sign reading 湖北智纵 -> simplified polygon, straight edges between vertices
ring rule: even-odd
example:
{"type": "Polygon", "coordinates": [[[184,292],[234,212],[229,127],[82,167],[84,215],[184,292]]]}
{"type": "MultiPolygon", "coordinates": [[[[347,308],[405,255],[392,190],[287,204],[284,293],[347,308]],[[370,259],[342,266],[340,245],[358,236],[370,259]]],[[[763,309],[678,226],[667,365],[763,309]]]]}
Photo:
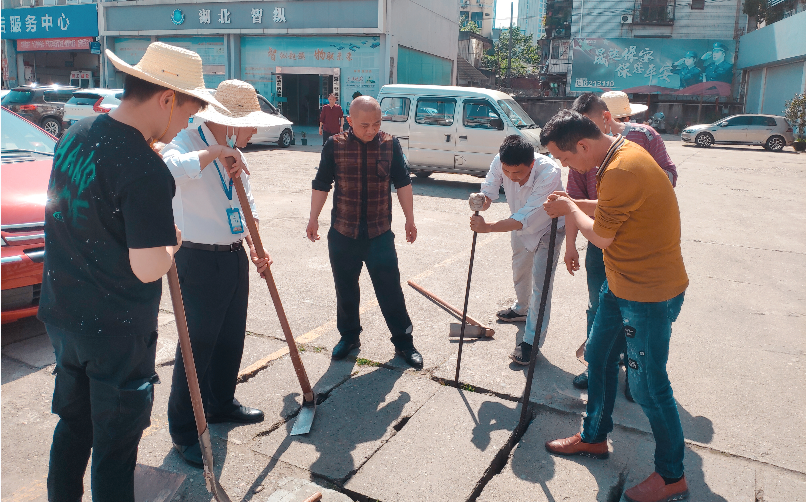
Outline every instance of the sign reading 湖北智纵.
{"type": "Polygon", "coordinates": [[[29,8],[3,8],[0,17],[0,32],[2,32],[2,39],[21,40],[28,39],[69,39],[81,37],[98,37],[98,23],[97,4],[83,4],[81,5],[71,5],[29,8]]]}
{"type": "Polygon", "coordinates": [[[730,95],[733,76],[735,52],[735,42],[731,40],[697,39],[624,39],[581,38],[573,40],[573,59],[570,86],[572,91],[594,91],[616,90],[632,93],[656,93],[686,95],[730,95]]]}

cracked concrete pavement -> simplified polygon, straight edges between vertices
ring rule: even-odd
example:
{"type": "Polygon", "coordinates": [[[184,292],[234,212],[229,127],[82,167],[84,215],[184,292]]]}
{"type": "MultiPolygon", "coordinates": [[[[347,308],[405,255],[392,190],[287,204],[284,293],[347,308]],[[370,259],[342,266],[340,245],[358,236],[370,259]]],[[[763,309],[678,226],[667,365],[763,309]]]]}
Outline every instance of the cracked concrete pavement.
{"type": "MultiPolygon", "coordinates": [[[[335,324],[335,296],[325,240],[313,244],[303,238],[309,209],[310,183],[318,164],[318,147],[293,147],[287,150],[250,148],[246,153],[253,175],[251,184],[263,220],[261,236],[274,261],[273,271],[286,312],[320,402],[311,434],[299,438],[288,435],[302,399],[277,318],[263,281],[252,271],[247,341],[236,395],[243,403],[265,410],[266,421],[250,426],[211,425],[218,475],[233,501],[298,500],[316,484],[326,492],[324,500],[439,501],[576,500],[618,501],[622,491],[651,473],[654,441],[641,409],[618,393],[609,460],[555,458],[544,451],[543,442],[578,431],[587,395],[571,387],[571,378],[583,368],[573,354],[584,337],[586,297],[584,270],[572,278],[561,266],[556,277],[550,326],[539,355],[531,397],[533,418],[526,430],[516,428],[526,373],[506,357],[523,334],[523,324],[495,324],[494,313],[512,302],[509,238],[502,234],[479,235],[469,306],[470,315],[495,327],[495,338],[466,343],[462,359],[461,390],[444,384],[454,378],[457,343],[447,338],[452,317],[404,283],[411,279],[460,308],[463,299],[471,241],[466,200],[480,180],[468,176],[444,175],[413,179],[418,240],[411,245],[402,240],[403,215],[396,205],[393,222],[407,304],[415,327],[415,341],[426,362],[423,371],[411,370],[395,355],[368,276],[362,274],[362,348],[344,361],[332,362],[328,354],[339,338],[335,324]]],[[[707,150],[687,146],[667,136],[667,147],[681,174],[676,192],[681,206],[684,257],[691,283],[672,338],[669,370],[687,442],[686,469],[693,501],[806,501],[806,455],[796,446],[804,444],[805,402],[806,230],[806,157],[788,150],[777,155],[754,147],[716,146],[707,150]]],[[[57,418],[50,414],[53,354],[43,326],[33,319],[2,326],[2,502],[44,501],[50,437],[57,418]]],[[[162,384],[156,387],[153,420],[140,445],[139,463],[187,475],[174,500],[209,500],[200,471],[185,465],[171,449],[166,410],[177,335],[167,290],[164,286],[157,362],[162,384]]],[[[501,200],[486,213],[493,218],[507,217],[506,204],[501,200]]],[[[329,202],[319,221],[322,235],[329,225],[329,202]]],[[[582,254],[586,244],[581,236],[576,244],[582,254]]]]}

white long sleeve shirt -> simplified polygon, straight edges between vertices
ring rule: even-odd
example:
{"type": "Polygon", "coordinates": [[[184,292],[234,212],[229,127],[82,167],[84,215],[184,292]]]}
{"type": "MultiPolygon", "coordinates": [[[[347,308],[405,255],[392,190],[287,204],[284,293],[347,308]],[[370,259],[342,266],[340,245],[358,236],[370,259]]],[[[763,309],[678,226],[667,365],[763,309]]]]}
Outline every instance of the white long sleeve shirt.
{"type": "MultiPolygon", "coordinates": [[[[173,199],[173,209],[175,223],[181,231],[183,240],[203,244],[231,244],[244,238],[248,233],[246,222],[235,188],[231,188],[231,201],[227,196],[230,189],[229,177],[220,161],[216,160],[202,169],[198,152],[218,144],[206,124],[202,123],[183,130],[161,151],[163,158],[174,178],[176,186],[176,193],[173,199]],[[235,234],[231,231],[227,210],[233,208],[239,208],[243,232],[235,234]]],[[[242,171],[241,178],[254,218],[258,219],[257,213],[247,174],[242,171]]]]}
{"type": "MultiPolygon", "coordinates": [[[[536,250],[540,240],[551,227],[551,219],[543,209],[543,205],[552,192],[563,190],[561,171],[560,167],[547,156],[535,152],[535,162],[529,178],[523,186],[511,180],[504,175],[499,155],[495,156],[484,181],[481,186],[481,193],[493,200],[497,200],[499,196],[499,187],[503,185],[508,204],[512,213],[510,217],[523,225],[522,229],[515,231],[525,245],[527,250],[532,252],[536,250]]],[[[564,217],[559,217],[558,228],[564,226],[564,217]]]]}

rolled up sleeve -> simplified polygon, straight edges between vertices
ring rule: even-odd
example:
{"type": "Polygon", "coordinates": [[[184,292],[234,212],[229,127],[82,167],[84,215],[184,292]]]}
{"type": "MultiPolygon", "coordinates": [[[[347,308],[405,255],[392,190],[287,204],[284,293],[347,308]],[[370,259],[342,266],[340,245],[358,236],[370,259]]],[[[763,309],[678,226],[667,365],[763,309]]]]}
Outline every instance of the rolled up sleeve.
{"type": "Polygon", "coordinates": [[[484,181],[481,185],[481,192],[488,198],[492,200],[496,200],[499,198],[500,188],[503,182],[503,173],[499,155],[496,155],[491,163],[490,167],[484,181]]]}
{"type": "Polygon", "coordinates": [[[178,187],[191,180],[201,179],[202,175],[202,171],[200,163],[199,153],[195,151],[184,153],[177,147],[172,145],[168,145],[161,152],[163,160],[168,167],[178,187]]]}

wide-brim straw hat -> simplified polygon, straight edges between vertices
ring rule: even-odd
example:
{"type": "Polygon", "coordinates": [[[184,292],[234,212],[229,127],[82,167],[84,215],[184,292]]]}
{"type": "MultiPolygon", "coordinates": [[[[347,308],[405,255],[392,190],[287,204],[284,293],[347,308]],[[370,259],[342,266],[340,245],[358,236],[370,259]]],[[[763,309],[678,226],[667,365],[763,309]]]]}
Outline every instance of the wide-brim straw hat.
{"type": "Polygon", "coordinates": [[[233,127],[268,127],[277,125],[278,121],[276,117],[261,110],[256,91],[252,85],[244,81],[232,79],[221,82],[215,92],[215,97],[226,107],[227,113],[209,107],[195,115],[202,120],[233,127]]]}
{"type": "Polygon", "coordinates": [[[155,42],[150,44],[140,61],[134,66],[130,65],[107,49],[105,53],[114,66],[122,72],[163,87],[195,97],[215,106],[223,108],[225,107],[206,90],[202,70],[202,58],[195,52],[160,42],[155,42]]]}
{"type": "Polygon", "coordinates": [[[619,118],[631,116],[641,113],[647,110],[649,106],[640,104],[630,103],[626,93],[619,91],[610,91],[602,94],[601,98],[607,105],[609,111],[613,118],[619,118]]]}

